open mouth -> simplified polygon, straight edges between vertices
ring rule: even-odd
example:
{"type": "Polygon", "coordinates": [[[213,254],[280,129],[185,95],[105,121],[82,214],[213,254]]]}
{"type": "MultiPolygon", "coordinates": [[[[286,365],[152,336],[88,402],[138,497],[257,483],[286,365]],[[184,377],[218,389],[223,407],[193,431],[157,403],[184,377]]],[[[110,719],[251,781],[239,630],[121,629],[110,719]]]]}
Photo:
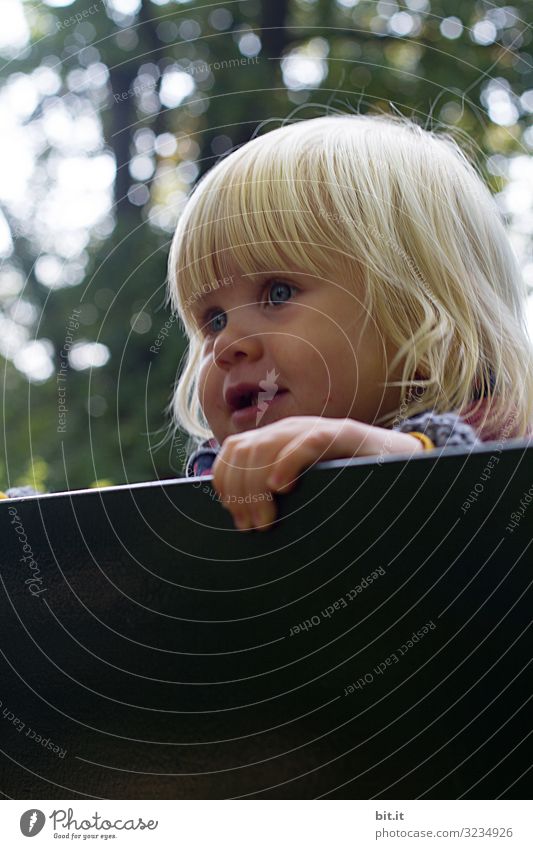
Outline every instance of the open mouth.
{"type": "Polygon", "coordinates": [[[286,394],[287,390],[283,388],[275,386],[271,389],[263,389],[260,384],[248,383],[249,384],[242,383],[229,388],[225,394],[225,399],[231,414],[238,422],[242,423],[259,414],[264,415],[271,406],[276,404],[280,397],[286,394]]]}
{"type": "Polygon", "coordinates": [[[257,406],[258,402],[258,397],[259,393],[255,391],[244,393],[238,397],[234,403],[234,410],[239,410],[244,409],[248,407],[253,407],[257,406]]]}

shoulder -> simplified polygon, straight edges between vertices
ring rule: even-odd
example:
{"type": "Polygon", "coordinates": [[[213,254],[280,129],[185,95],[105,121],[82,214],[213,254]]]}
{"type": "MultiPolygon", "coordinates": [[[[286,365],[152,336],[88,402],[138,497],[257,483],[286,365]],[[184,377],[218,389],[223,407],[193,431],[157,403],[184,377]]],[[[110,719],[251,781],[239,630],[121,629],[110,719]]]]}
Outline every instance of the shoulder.
{"type": "Polygon", "coordinates": [[[4,499],[18,497],[31,496],[44,494],[30,486],[21,486],[19,487],[12,487],[0,492],[0,499],[4,499]]]}
{"type": "Polygon", "coordinates": [[[214,438],[202,441],[189,457],[187,461],[185,472],[186,477],[197,477],[212,474],[212,468],[220,447],[214,438]]]}
{"type": "Polygon", "coordinates": [[[405,419],[393,425],[393,429],[405,433],[416,431],[426,434],[432,441],[436,447],[463,446],[476,445],[480,443],[476,430],[461,417],[458,413],[453,411],[440,413],[430,410],[405,419]]]}

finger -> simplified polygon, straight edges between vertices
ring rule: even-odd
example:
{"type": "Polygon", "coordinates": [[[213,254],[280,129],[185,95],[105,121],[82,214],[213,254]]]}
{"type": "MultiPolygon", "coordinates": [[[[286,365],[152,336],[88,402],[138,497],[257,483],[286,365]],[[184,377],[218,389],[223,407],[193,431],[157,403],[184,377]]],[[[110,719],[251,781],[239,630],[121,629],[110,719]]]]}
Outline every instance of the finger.
{"type": "Polygon", "coordinates": [[[276,521],[278,513],[278,510],[275,498],[272,495],[272,500],[262,504],[259,510],[254,516],[254,525],[256,530],[264,532],[272,528],[276,521]]]}
{"type": "Polygon", "coordinates": [[[232,516],[233,521],[236,529],[240,531],[246,531],[253,530],[253,524],[250,517],[246,513],[242,513],[237,510],[233,511],[230,511],[232,516]]]}
{"type": "Polygon", "coordinates": [[[226,439],[213,465],[213,486],[219,497],[219,502],[224,509],[229,511],[236,527],[240,530],[247,530],[249,526],[245,517],[237,507],[238,503],[237,497],[231,491],[231,484],[229,480],[229,473],[235,464],[234,453],[234,443],[226,439]]]}
{"type": "Polygon", "coordinates": [[[279,441],[271,442],[252,445],[246,460],[246,467],[244,471],[244,478],[246,494],[245,498],[248,499],[247,510],[253,524],[257,529],[266,530],[274,523],[277,513],[277,506],[272,494],[267,485],[267,479],[271,471],[273,463],[279,452],[280,446],[279,441]]]}
{"type": "Polygon", "coordinates": [[[316,426],[306,434],[295,438],[282,449],[269,478],[266,484],[275,492],[285,493],[293,489],[301,473],[318,461],[343,457],[355,456],[361,452],[361,448],[369,427],[348,419],[338,424],[332,429],[326,426],[316,426]]]}
{"type": "Polygon", "coordinates": [[[254,460],[254,456],[260,457],[246,439],[240,439],[231,441],[222,455],[220,464],[217,470],[216,484],[219,489],[222,504],[231,512],[237,527],[242,530],[252,529],[257,523],[263,523],[262,513],[254,509],[258,499],[258,495],[255,488],[260,482],[260,472],[257,468],[258,460],[254,460]]]}
{"type": "Polygon", "coordinates": [[[236,492],[236,485],[234,471],[236,460],[235,449],[233,445],[225,443],[213,467],[213,485],[218,495],[221,506],[231,514],[235,524],[240,529],[245,529],[246,525],[245,516],[242,515],[242,511],[238,509],[238,487],[236,492]]]}
{"type": "Polygon", "coordinates": [[[235,467],[235,451],[238,444],[233,437],[228,437],[224,442],[216,458],[212,468],[213,478],[213,487],[217,492],[221,498],[221,502],[224,507],[228,508],[227,503],[222,500],[224,495],[228,493],[228,480],[230,471],[235,467]]]}
{"type": "Polygon", "coordinates": [[[225,497],[230,500],[228,507],[240,515],[242,523],[247,527],[266,528],[274,521],[276,509],[272,494],[266,487],[266,478],[270,470],[272,460],[276,453],[275,447],[271,444],[255,443],[251,441],[242,445],[234,451],[231,457],[231,464],[224,477],[225,497]]]}
{"type": "Polygon", "coordinates": [[[292,490],[303,472],[324,456],[325,450],[323,439],[308,436],[303,442],[301,437],[296,438],[286,445],[281,451],[273,465],[271,473],[267,481],[267,485],[273,492],[286,493],[292,490]]]}
{"type": "Polygon", "coordinates": [[[277,506],[266,482],[274,461],[287,439],[286,434],[270,433],[268,439],[261,439],[267,434],[254,431],[253,434],[235,435],[226,439],[213,468],[213,484],[219,495],[222,505],[231,512],[235,520],[242,529],[253,527],[264,529],[270,527],[276,518],[277,506]]]}

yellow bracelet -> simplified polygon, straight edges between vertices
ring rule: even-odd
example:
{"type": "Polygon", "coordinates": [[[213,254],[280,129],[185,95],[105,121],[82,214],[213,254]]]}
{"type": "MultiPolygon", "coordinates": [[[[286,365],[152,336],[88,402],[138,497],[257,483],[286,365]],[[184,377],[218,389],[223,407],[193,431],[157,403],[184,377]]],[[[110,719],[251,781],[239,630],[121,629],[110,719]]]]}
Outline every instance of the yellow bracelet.
{"type": "Polygon", "coordinates": [[[4,492],[0,491],[0,499],[8,499],[8,497],[4,492]]]}
{"type": "Polygon", "coordinates": [[[421,441],[424,447],[424,450],[432,450],[436,448],[435,444],[433,442],[426,434],[419,432],[414,431],[407,434],[416,438],[421,441]]]}

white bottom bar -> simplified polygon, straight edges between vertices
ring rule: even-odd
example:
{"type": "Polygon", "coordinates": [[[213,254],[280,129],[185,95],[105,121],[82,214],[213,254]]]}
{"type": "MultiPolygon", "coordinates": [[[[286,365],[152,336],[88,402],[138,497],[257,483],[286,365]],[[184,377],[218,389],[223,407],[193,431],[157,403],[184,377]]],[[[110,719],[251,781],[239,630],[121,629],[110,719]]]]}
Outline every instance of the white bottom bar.
{"type": "Polygon", "coordinates": [[[398,801],[377,802],[364,800],[284,801],[269,800],[217,801],[118,800],[114,801],[10,801],[1,802],[0,815],[2,845],[9,848],[28,845],[28,838],[36,837],[36,847],[81,845],[202,849],[321,849],[328,847],[362,849],[382,846],[421,849],[443,847],[500,847],[504,849],[531,849],[533,845],[533,828],[528,801],[398,801]]]}

